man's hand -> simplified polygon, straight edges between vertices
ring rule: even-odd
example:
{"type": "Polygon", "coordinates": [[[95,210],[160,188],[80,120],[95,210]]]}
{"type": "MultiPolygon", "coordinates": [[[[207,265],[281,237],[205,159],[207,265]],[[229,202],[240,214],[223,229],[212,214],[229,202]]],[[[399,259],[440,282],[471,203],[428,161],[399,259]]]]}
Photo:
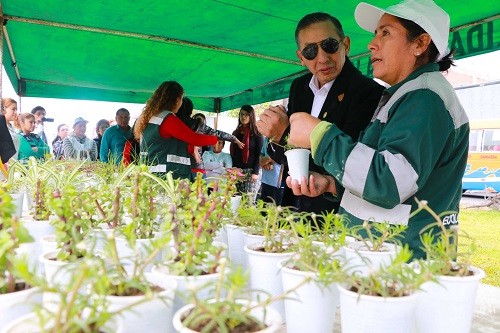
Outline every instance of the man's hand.
{"type": "Polygon", "coordinates": [[[289,125],[288,116],[285,109],[281,104],[277,106],[271,106],[262,113],[257,123],[257,127],[259,131],[263,136],[267,137],[273,141],[278,142],[281,138],[286,129],[289,125]]]}
{"type": "Polygon", "coordinates": [[[290,133],[288,143],[298,147],[307,148],[311,148],[310,135],[311,133],[320,120],[314,117],[309,114],[302,112],[291,114],[290,121],[290,133]]]}
{"type": "Polygon", "coordinates": [[[290,176],[287,177],[286,182],[287,186],[290,187],[295,195],[304,195],[310,197],[316,197],[324,193],[329,192],[336,195],[336,191],[335,182],[332,176],[324,175],[314,172],[310,172],[309,178],[309,182],[307,182],[306,177],[302,177],[300,185],[297,180],[293,180],[290,176]]]}

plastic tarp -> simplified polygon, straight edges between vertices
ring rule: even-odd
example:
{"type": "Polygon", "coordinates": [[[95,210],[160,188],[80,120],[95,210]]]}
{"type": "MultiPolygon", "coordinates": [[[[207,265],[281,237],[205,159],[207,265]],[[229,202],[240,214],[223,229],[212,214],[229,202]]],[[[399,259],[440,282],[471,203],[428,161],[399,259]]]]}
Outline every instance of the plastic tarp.
{"type": "MultiPolygon", "coordinates": [[[[144,1],[118,0],[0,0],[4,23],[3,31],[2,60],[10,80],[20,96],[144,103],[160,83],[167,80],[177,80],[185,89],[186,95],[192,98],[196,109],[219,112],[239,107],[243,104],[255,104],[287,97],[291,81],[306,70],[297,59],[294,32],[298,20],[307,13],[321,11],[330,13],[341,21],[345,32],[351,39],[350,58],[364,74],[371,75],[367,46],[373,35],[358,27],[353,16],[358,1],[239,0],[175,0],[152,0],[144,1]]],[[[500,49],[500,3],[496,0],[467,1],[461,0],[436,0],[451,16],[451,46],[457,48],[456,59],[500,49]]],[[[381,6],[392,5],[395,1],[380,0],[371,2],[381,6]]]]}

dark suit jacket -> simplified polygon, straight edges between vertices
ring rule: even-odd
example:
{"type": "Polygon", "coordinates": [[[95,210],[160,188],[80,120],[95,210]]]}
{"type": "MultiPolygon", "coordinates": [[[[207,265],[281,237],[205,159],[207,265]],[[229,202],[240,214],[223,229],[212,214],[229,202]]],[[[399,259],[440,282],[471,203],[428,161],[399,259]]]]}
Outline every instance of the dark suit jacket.
{"type": "MultiPolygon", "coordinates": [[[[335,80],[329,92],[319,115],[318,119],[334,123],[356,142],[361,131],[365,129],[371,120],[384,88],[373,80],[363,75],[358,71],[347,57],[343,69],[335,80]]],[[[304,112],[311,113],[314,95],[308,85],[313,75],[309,73],[296,79],[292,83],[289,96],[288,115],[298,112],[304,112]]],[[[321,196],[314,198],[303,196],[294,196],[290,188],[285,187],[282,205],[297,207],[299,211],[304,211],[320,213],[325,211],[338,210],[339,202],[321,196]]],[[[268,153],[276,162],[281,163],[285,161],[283,148],[273,144],[273,147],[268,147],[268,153]]],[[[311,156],[309,169],[323,174],[327,173],[323,168],[315,165],[311,156]]],[[[285,140],[289,133],[288,128],[281,139],[281,145],[285,145],[285,140]]],[[[284,177],[288,174],[285,168],[284,177]]]]}
{"type": "Polygon", "coordinates": [[[16,150],[9,130],[7,126],[6,120],[4,115],[0,115],[0,157],[2,162],[4,163],[8,162],[11,157],[16,153],[16,150]]]}

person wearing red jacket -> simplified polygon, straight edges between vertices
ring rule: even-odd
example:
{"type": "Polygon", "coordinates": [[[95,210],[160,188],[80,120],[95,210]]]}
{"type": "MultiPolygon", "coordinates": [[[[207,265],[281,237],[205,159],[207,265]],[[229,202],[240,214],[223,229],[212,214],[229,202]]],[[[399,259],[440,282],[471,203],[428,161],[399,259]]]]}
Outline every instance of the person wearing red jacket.
{"type": "Polygon", "coordinates": [[[217,142],[217,136],[199,134],[194,132],[177,117],[176,114],[182,104],[182,100],[184,91],[181,85],[174,81],[164,81],[156,90],[147,102],[141,114],[134,125],[134,138],[140,142],[141,159],[144,155],[144,161],[149,166],[151,171],[160,174],[172,171],[174,178],[184,178],[191,179],[191,164],[188,149],[188,145],[195,146],[203,146],[212,145],[217,142]]]}

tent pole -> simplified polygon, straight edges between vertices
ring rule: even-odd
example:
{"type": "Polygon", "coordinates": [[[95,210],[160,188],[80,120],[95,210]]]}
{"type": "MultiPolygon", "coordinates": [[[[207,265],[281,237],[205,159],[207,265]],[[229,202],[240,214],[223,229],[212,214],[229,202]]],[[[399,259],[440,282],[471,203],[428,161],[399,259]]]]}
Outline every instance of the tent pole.
{"type": "Polygon", "coordinates": [[[0,3],[0,26],[2,26],[2,28],[0,32],[0,101],[3,97],[3,70],[2,71],[3,64],[3,27],[4,21],[3,12],[3,8],[1,2],[0,3]]]}
{"type": "Polygon", "coordinates": [[[249,57],[273,61],[295,65],[300,65],[300,61],[259,54],[254,52],[244,51],[211,45],[179,39],[146,34],[94,27],[80,25],[74,24],[35,19],[10,15],[5,15],[6,19],[18,22],[54,27],[99,33],[105,34],[146,40],[184,46],[196,47],[202,49],[249,57]]]}
{"type": "Polygon", "coordinates": [[[221,98],[215,98],[214,101],[214,111],[216,114],[216,116],[214,120],[214,129],[217,129],[218,127],[218,119],[221,108],[221,98]]]}

